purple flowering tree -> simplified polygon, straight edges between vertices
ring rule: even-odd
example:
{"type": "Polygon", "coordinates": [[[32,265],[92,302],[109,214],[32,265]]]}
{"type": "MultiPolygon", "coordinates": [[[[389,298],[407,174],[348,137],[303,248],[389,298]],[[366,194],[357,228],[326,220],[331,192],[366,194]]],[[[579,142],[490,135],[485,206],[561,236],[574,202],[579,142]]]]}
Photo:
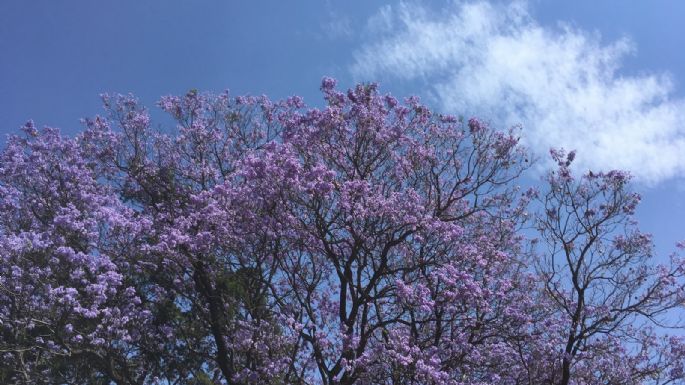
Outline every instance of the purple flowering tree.
{"type": "Polygon", "coordinates": [[[0,259],[0,350],[3,362],[0,378],[4,383],[61,383],[114,381],[118,383],[136,383],[145,380],[145,370],[130,359],[139,356],[134,346],[146,334],[152,315],[137,295],[130,264],[149,223],[120,201],[115,189],[98,181],[78,142],[63,138],[54,129],[36,130],[30,122],[23,128],[24,137],[11,136],[0,159],[0,259]]]}
{"type": "Polygon", "coordinates": [[[673,310],[682,306],[685,300],[685,263],[674,254],[668,266],[650,263],[653,254],[651,237],[639,231],[631,217],[641,198],[628,189],[629,174],[618,171],[599,173],[589,172],[576,179],[569,169],[576,153],[553,150],[551,154],[559,166],[546,177],[550,188],[540,199],[544,210],[536,222],[545,248],[536,262],[537,271],[544,282],[544,294],[550,300],[562,327],[561,354],[558,359],[559,371],[552,371],[551,383],[568,384],[663,384],[683,381],[682,359],[677,352],[682,350],[682,338],[657,336],[654,327],[682,328],[678,315],[673,310]]]}
{"type": "Polygon", "coordinates": [[[11,137],[0,158],[0,374],[0,383],[184,384],[545,384],[682,383],[684,343],[641,328],[641,320],[662,323],[664,312],[681,305],[682,268],[676,259],[670,268],[648,265],[649,240],[628,221],[637,199],[626,191],[627,180],[622,173],[589,174],[578,182],[571,178],[565,154],[555,154],[561,168],[550,176],[550,191],[540,199],[545,214],[536,221],[548,250],[528,247],[521,228],[531,225],[527,212],[536,192],[519,190],[515,181],[530,163],[513,130],[501,132],[476,119],[465,120],[432,112],[413,97],[402,103],[368,83],[340,93],[331,78],[323,79],[324,108],[307,108],[298,96],[274,103],[265,97],[234,97],[190,92],[181,97],[163,97],[158,106],[176,122],[174,128],[154,129],[147,110],[131,96],[104,96],[105,115],[85,120],[85,130],[73,139],[26,125],[23,135],[11,137]]]}

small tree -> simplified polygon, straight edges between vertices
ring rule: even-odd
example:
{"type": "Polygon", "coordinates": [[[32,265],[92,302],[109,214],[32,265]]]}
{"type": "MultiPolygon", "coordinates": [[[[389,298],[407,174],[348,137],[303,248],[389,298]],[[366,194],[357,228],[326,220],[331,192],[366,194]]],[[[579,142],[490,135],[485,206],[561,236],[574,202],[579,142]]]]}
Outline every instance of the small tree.
{"type": "Polygon", "coordinates": [[[552,151],[552,156],[559,166],[548,175],[549,190],[541,199],[544,211],[536,223],[546,247],[536,265],[544,284],[545,291],[563,327],[564,333],[560,371],[552,383],[567,384],[603,383],[614,384],[668,383],[682,379],[682,374],[664,368],[673,364],[665,352],[677,347],[660,346],[654,333],[648,326],[667,327],[682,326],[673,323],[674,317],[668,317],[669,311],[681,306],[685,297],[685,288],[681,279],[685,273],[683,261],[673,257],[670,265],[658,265],[651,263],[653,253],[651,237],[639,231],[631,217],[640,199],[638,194],[630,192],[628,183],[630,178],[627,173],[616,171],[601,173],[589,172],[578,179],[573,178],[570,168],[575,152],[552,151]]]}

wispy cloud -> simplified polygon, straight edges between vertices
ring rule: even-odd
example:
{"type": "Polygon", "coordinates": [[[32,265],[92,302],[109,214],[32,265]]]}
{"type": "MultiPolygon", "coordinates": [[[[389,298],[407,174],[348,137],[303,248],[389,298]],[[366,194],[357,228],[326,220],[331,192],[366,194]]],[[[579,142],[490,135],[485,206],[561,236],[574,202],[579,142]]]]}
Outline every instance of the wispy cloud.
{"type": "Polygon", "coordinates": [[[338,11],[330,0],[328,0],[324,3],[327,10],[327,15],[321,23],[320,26],[323,32],[328,39],[348,39],[354,36],[354,32],[350,18],[346,15],[338,11]]]}
{"type": "Polygon", "coordinates": [[[655,73],[625,76],[617,72],[626,56],[636,51],[628,38],[604,44],[599,35],[565,25],[554,28],[543,27],[532,18],[525,3],[502,5],[478,2],[474,3],[456,3],[438,12],[420,6],[403,3],[395,7],[384,6],[368,23],[374,37],[356,52],[351,70],[355,78],[388,80],[392,78],[419,81],[449,112],[481,115],[499,124],[523,124],[526,145],[540,154],[553,146],[578,150],[578,167],[596,169],[629,169],[641,182],[652,183],[685,175],[685,100],[673,96],[674,85],[668,74],[655,73]]]}
{"type": "Polygon", "coordinates": [[[332,15],[329,21],[322,24],[322,27],[327,36],[331,39],[348,38],[352,36],[353,32],[349,18],[341,17],[336,16],[338,15],[332,15]]]}

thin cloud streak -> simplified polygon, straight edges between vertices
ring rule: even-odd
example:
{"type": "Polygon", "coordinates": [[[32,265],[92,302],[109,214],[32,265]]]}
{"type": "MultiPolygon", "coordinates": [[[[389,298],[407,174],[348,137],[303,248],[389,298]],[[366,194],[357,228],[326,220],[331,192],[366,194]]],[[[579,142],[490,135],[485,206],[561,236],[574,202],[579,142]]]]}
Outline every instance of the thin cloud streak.
{"type": "Polygon", "coordinates": [[[475,3],[455,3],[438,13],[418,5],[403,3],[395,7],[386,6],[369,20],[369,29],[374,37],[355,53],[351,71],[357,79],[396,79],[421,82],[446,111],[479,115],[490,119],[497,124],[522,124],[526,144],[540,155],[553,146],[578,150],[578,167],[588,169],[628,169],[641,182],[650,184],[685,175],[685,101],[673,96],[674,85],[668,74],[646,74],[623,76],[618,72],[624,59],[636,51],[629,38],[603,44],[599,35],[565,25],[555,29],[543,27],[532,18],[524,2],[503,6],[479,1],[475,3]]]}

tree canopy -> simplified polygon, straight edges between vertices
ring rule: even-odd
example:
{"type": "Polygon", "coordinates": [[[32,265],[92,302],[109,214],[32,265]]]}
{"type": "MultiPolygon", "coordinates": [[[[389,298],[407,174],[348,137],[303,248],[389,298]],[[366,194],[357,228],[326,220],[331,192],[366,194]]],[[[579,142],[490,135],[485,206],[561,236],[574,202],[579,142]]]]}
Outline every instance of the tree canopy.
{"type": "Polygon", "coordinates": [[[481,120],[437,114],[412,97],[402,102],[378,91],[376,84],[361,84],[341,93],[333,79],[323,78],[324,108],[308,108],[298,96],[274,103],[265,97],[213,95],[192,90],[185,95],[163,97],[157,105],[177,122],[175,127],[155,128],[146,109],[132,96],[103,95],[106,114],[84,120],[84,130],[72,139],[51,128],[38,129],[29,121],[20,134],[9,138],[0,160],[0,382],[26,384],[505,384],[684,384],[685,346],[674,312],[683,306],[685,264],[675,253],[667,266],[652,262],[652,237],[639,231],[632,216],[640,197],[631,191],[627,172],[597,171],[574,177],[571,167],[575,152],[551,151],[558,166],[548,173],[541,191],[519,188],[519,177],[533,163],[514,129],[499,131],[481,120]]]}

